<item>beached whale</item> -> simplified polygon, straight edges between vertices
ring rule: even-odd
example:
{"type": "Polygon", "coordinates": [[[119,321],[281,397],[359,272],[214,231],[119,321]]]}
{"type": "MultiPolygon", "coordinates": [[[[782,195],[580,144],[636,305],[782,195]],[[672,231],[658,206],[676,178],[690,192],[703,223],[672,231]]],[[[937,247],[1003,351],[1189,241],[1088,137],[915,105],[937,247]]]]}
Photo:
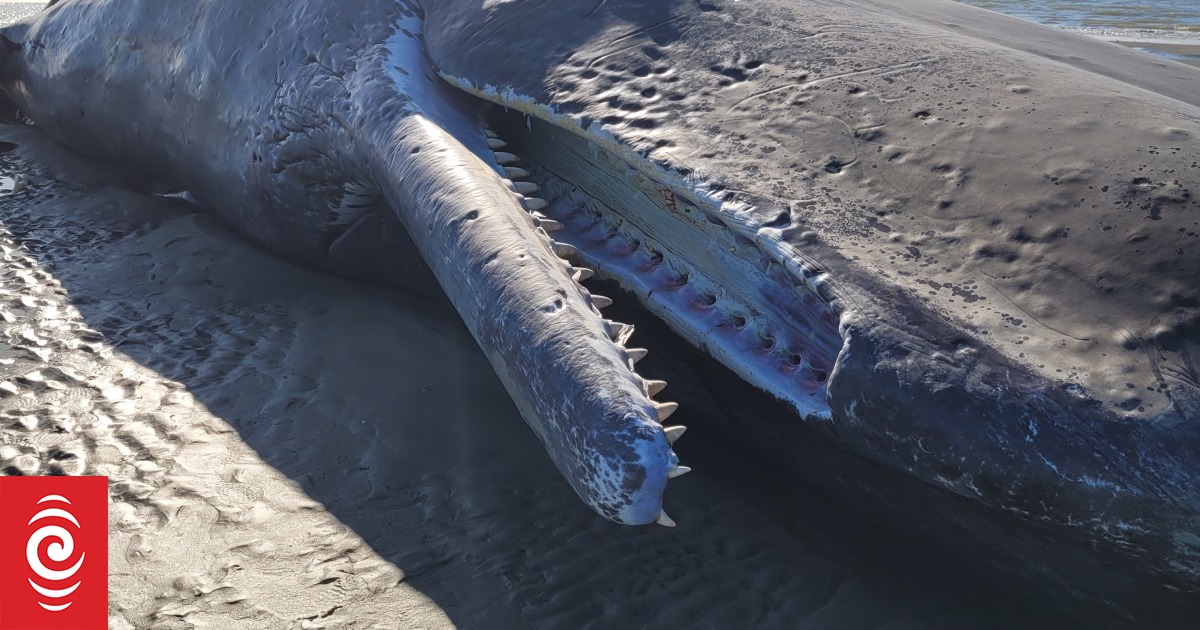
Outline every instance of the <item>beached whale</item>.
{"type": "Polygon", "coordinates": [[[1048,596],[1103,602],[1118,618],[1181,618],[1200,595],[1200,135],[1200,71],[1127,49],[947,2],[648,1],[350,0],[343,2],[64,1],[4,31],[3,90],[22,112],[70,147],[175,183],[249,237],[285,255],[337,273],[405,287],[432,274],[461,315],[562,474],[591,509],[616,522],[674,524],[661,507],[667,479],[685,472],[670,447],[683,429],[662,427],[675,405],[651,400],[664,385],[632,370],[645,351],[627,347],[631,329],[599,314],[608,301],[579,284],[593,273],[618,283],[680,336],[789,409],[785,417],[740,417],[736,428],[770,457],[925,544],[1004,582],[1033,577],[1048,596]],[[813,442],[838,445],[839,458],[810,453],[813,442]]]}

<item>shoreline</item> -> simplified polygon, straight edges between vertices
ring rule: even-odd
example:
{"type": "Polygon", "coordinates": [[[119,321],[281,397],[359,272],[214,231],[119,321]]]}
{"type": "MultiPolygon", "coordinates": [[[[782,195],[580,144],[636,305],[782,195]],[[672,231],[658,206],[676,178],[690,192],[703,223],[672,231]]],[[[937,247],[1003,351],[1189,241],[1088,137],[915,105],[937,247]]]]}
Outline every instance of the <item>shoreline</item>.
{"type": "Polygon", "coordinates": [[[1168,59],[1200,68],[1200,32],[1183,30],[1175,31],[1144,29],[1108,29],[1053,25],[1047,25],[1067,32],[1084,35],[1138,50],[1162,58],[1168,59]]]}
{"type": "Polygon", "coordinates": [[[1150,41],[1145,41],[1114,39],[1105,39],[1108,41],[1151,54],[1157,57],[1165,58],[1195,67],[1200,68],[1200,41],[1195,44],[1185,43],[1168,43],[1160,40],[1150,41]]]}

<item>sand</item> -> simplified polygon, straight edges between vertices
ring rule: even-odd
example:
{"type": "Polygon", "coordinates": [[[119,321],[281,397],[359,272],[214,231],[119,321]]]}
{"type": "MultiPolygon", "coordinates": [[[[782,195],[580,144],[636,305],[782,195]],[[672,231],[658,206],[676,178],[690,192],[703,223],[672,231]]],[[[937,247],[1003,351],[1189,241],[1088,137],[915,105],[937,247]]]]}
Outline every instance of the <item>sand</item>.
{"type": "Polygon", "coordinates": [[[15,191],[0,187],[0,335],[0,469],[7,474],[89,474],[110,476],[110,628],[610,628],[623,627],[980,628],[1035,627],[1035,615],[923,557],[795,482],[781,480],[694,418],[680,454],[697,471],[673,484],[667,502],[679,528],[631,528],[607,523],[583,507],[551,464],[454,313],[423,300],[302,269],[254,248],[184,202],[137,194],[131,177],[56,147],[34,128],[6,124],[0,127],[0,176],[12,177],[15,191]]]}

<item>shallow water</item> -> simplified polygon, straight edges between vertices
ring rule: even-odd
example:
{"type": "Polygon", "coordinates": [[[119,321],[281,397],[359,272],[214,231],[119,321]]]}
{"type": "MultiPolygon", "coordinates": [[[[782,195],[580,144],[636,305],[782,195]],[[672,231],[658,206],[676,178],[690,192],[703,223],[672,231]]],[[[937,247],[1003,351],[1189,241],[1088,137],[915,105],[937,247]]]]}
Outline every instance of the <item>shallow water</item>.
{"type": "Polygon", "coordinates": [[[1079,0],[1072,2],[1049,2],[1042,0],[962,0],[966,3],[1046,24],[1074,29],[1092,29],[1108,31],[1133,30],[1154,30],[1181,36],[1186,33],[1200,33],[1200,4],[1192,0],[1144,0],[1140,2],[1129,2],[1118,0],[1079,0]]]}
{"type": "Polygon", "coordinates": [[[7,24],[37,11],[45,4],[41,2],[0,2],[0,24],[7,24]]]}
{"type": "Polygon", "coordinates": [[[1053,2],[1042,0],[958,0],[965,3],[1032,21],[1121,43],[1158,56],[1200,66],[1200,3],[1195,0],[1143,0],[1139,2],[1127,2],[1119,0],[1079,0],[1072,2],[1053,2]]]}

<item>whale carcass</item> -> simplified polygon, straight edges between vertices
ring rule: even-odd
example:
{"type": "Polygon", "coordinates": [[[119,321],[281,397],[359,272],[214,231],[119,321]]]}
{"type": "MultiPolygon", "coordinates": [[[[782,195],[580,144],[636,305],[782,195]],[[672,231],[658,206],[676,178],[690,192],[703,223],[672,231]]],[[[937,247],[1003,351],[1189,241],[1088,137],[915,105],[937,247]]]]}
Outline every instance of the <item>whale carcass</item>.
{"type": "Polygon", "coordinates": [[[1002,581],[1033,579],[1051,596],[1102,602],[1119,620],[1179,614],[1200,599],[1200,379],[1195,357],[1200,325],[1200,72],[1138,52],[947,2],[655,1],[350,0],[345,3],[66,1],[4,31],[3,89],[21,112],[68,146],[176,184],[250,238],[299,261],[340,274],[406,287],[436,277],[555,463],[585,504],[615,522],[674,524],[661,508],[668,479],[687,471],[670,448],[683,429],[662,426],[676,405],[652,400],[665,385],[633,371],[644,350],[628,347],[631,328],[600,315],[609,301],[579,284],[593,273],[619,285],[684,339],[787,408],[783,416],[733,418],[731,426],[782,466],[820,484],[915,539],[1002,581]],[[845,458],[808,456],[811,442],[838,445],[845,458]],[[856,470],[896,480],[869,484],[856,470]]]}

